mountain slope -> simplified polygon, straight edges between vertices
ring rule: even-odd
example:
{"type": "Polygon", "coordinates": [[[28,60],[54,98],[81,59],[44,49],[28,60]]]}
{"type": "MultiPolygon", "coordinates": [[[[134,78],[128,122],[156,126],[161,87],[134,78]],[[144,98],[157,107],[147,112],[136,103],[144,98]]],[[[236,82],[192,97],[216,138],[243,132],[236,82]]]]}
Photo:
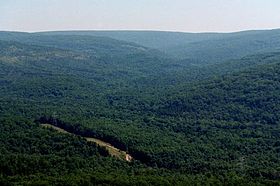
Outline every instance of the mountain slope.
{"type": "Polygon", "coordinates": [[[188,33],[145,31],[71,31],[51,32],[39,33],[45,35],[81,35],[104,36],[126,41],[137,43],[144,46],[154,48],[180,59],[191,59],[200,64],[219,62],[231,59],[237,59],[244,56],[258,53],[274,51],[278,51],[280,48],[279,42],[280,38],[280,32],[279,28],[274,30],[252,31],[248,31],[232,33],[188,33]]]}
{"type": "MultiPolygon", "coordinates": [[[[42,46],[34,45],[11,41],[0,41],[0,95],[1,149],[0,181],[7,180],[21,184],[31,181],[45,180],[48,184],[56,183],[64,185],[73,180],[76,184],[88,182],[113,184],[118,181],[121,185],[142,184],[150,185],[159,184],[171,185],[182,184],[203,184],[210,182],[217,184],[251,184],[255,183],[272,184],[279,182],[279,102],[280,98],[279,69],[280,53],[273,52],[245,57],[241,59],[204,67],[188,66],[148,51],[139,52],[132,49],[112,59],[96,56],[91,50],[85,51],[77,46],[67,45],[68,41],[58,42],[59,46],[51,40],[51,46],[45,38],[42,46]],[[39,124],[33,122],[41,118],[45,122],[74,130],[76,134],[86,134],[110,143],[122,150],[131,153],[136,161],[128,164],[107,156],[105,152],[78,138],[66,136],[41,128],[39,124]],[[13,139],[23,139],[22,143],[13,139]],[[56,175],[64,175],[62,180],[56,175]],[[37,147],[46,142],[45,146],[37,147]],[[34,167],[39,166],[38,172],[34,167]]],[[[88,48],[92,46],[84,40],[82,46],[88,48]]],[[[105,54],[111,49],[105,49],[105,54]]],[[[77,40],[72,42],[77,44],[77,40]]]]}
{"type": "Polygon", "coordinates": [[[200,118],[207,118],[243,122],[255,122],[271,124],[275,124],[279,123],[280,116],[278,111],[280,103],[279,92],[280,84],[279,77],[279,68],[280,62],[278,57],[278,60],[271,64],[262,65],[244,71],[205,82],[197,83],[190,89],[186,87],[187,92],[184,92],[184,86],[179,89],[173,90],[172,99],[175,99],[174,102],[170,102],[166,113],[170,114],[172,113],[187,116],[194,114],[200,118]],[[177,108],[173,109],[172,105],[177,108]]]}
{"type": "Polygon", "coordinates": [[[145,47],[132,43],[113,39],[104,37],[86,36],[78,36],[80,35],[73,36],[61,35],[53,36],[33,34],[26,33],[8,32],[2,32],[0,35],[0,40],[9,41],[14,41],[32,45],[35,45],[51,47],[79,51],[89,53],[98,57],[104,56],[111,57],[117,56],[128,55],[134,53],[139,53],[148,51],[149,49],[145,47]]]}
{"type": "Polygon", "coordinates": [[[267,30],[259,31],[247,31],[231,33],[193,33],[179,32],[157,31],[117,31],[119,30],[111,31],[92,31],[61,31],[41,32],[37,34],[44,35],[80,35],[108,37],[129,42],[137,43],[137,44],[152,48],[160,49],[167,48],[171,48],[182,45],[192,43],[205,41],[212,40],[229,38],[234,37],[245,37],[249,36],[250,37],[256,35],[261,35],[265,33],[268,34],[271,32],[277,32],[280,30],[265,31],[267,30]]]}
{"type": "Polygon", "coordinates": [[[236,59],[248,55],[261,53],[275,51],[279,51],[280,49],[279,40],[280,42],[280,30],[273,30],[269,31],[258,32],[249,34],[232,34],[234,36],[217,39],[213,39],[205,41],[199,42],[195,42],[171,48],[167,48],[166,51],[182,57],[187,58],[196,59],[204,63],[222,62],[229,59],[236,59]]]}
{"type": "Polygon", "coordinates": [[[154,31],[56,31],[52,32],[40,32],[37,34],[44,35],[80,35],[95,36],[108,37],[116,39],[135,43],[151,48],[159,49],[163,48],[167,48],[177,46],[183,44],[194,42],[207,40],[213,38],[218,38],[225,34],[211,33],[197,33],[199,34],[193,33],[174,32],[154,31]]]}

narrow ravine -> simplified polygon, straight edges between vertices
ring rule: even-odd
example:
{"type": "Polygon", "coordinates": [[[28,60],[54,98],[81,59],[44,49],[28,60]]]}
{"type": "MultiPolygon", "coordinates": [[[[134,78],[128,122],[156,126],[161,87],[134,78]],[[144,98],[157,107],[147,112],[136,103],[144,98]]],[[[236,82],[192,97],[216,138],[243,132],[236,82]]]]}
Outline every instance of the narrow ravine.
{"type": "MultiPolygon", "coordinates": [[[[105,147],[108,151],[110,155],[126,161],[131,162],[133,159],[133,157],[129,154],[128,153],[117,148],[110,144],[99,139],[89,137],[85,137],[81,136],[87,140],[87,141],[92,142],[102,147],[105,147]]],[[[41,124],[41,126],[54,129],[58,131],[58,132],[65,133],[72,135],[76,135],[56,126],[49,124],[41,124]]]]}

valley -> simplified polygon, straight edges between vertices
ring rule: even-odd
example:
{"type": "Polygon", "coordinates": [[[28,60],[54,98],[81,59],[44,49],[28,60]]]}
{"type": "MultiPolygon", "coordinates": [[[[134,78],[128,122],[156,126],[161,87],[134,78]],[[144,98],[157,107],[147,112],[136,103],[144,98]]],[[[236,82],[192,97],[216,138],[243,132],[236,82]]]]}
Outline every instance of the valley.
{"type": "Polygon", "coordinates": [[[0,176],[0,184],[29,185],[107,185],[193,185],[279,185],[280,143],[280,69],[279,30],[250,31],[233,33],[203,33],[199,34],[149,31],[78,31],[26,33],[22,32],[0,32],[0,176]]]}

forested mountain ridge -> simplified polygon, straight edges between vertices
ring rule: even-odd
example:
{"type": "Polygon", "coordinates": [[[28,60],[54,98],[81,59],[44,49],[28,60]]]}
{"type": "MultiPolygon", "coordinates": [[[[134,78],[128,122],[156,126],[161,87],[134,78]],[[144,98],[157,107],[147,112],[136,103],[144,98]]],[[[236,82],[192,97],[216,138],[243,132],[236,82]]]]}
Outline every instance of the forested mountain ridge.
{"type": "Polygon", "coordinates": [[[67,31],[45,32],[32,33],[0,32],[0,40],[8,40],[26,42],[29,44],[42,44],[48,46],[50,45],[55,46],[62,46],[54,42],[56,37],[60,38],[75,37],[78,42],[79,36],[81,40],[88,38],[89,40],[99,39],[103,38],[105,43],[109,41],[111,38],[116,40],[112,43],[121,42],[129,42],[126,44],[141,50],[144,46],[148,48],[152,48],[162,52],[171,57],[181,60],[186,64],[193,63],[200,65],[225,61],[232,59],[237,59],[249,55],[258,54],[266,52],[279,51],[280,47],[279,43],[280,33],[279,29],[272,30],[264,30],[248,31],[229,33],[191,33],[171,32],[149,31],[67,31]],[[134,44],[132,43],[137,43],[138,45],[134,44]]]}
{"type": "Polygon", "coordinates": [[[71,34],[76,35],[81,35],[104,36],[126,41],[137,43],[144,46],[154,48],[180,59],[190,59],[194,60],[198,63],[212,63],[219,62],[231,59],[236,59],[248,55],[272,51],[280,49],[279,41],[280,37],[280,31],[278,28],[273,30],[265,30],[247,31],[231,33],[191,33],[144,31],[78,31],[44,32],[40,34],[53,35],[67,35],[71,34]]]}
{"type": "Polygon", "coordinates": [[[275,32],[269,33],[258,34],[247,36],[234,36],[227,38],[216,39],[205,41],[200,42],[196,42],[175,47],[166,49],[172,53],[173,53],[184,58],[196,59],[202,63],[209,63],[222,62],[229,59],[237,59],[243,57],[247,55],[258,54],[266,52],[275,51],[280,51],[279,39],[280,41],[280,31],[276,30],[275,32]]]}
{"type": "Polygon", "coordinates": [[[92,184],[123,185],[158,185],[229,184],[279,184],[279,106],[280,94],[279,73],[280,53],[273,50],[263,53],[217,63],[198,65],[189,64],[163,54],[159,51],[135,44],[100,37],[84,36],[28,36],[32,40],[22,39],[26,34],[21,32],[16,40],[12,32],[7,34],[12,38],[0,42],[0,114],[1,146],[0,183],[56,185],[88,185],[92,184]],[[106,150],[93,144],[86,143],[83,139],[58,133],[52,130],[40,127],[40,123],[47,123],[60,126],[82,136],[89,136],[104,140],[133,155],[135,161],[128,163],[109,156],[106,150]]]}
{"type": "Polygon", "coordinates": [[[128,55],[132,53],[140,52],[148,50],[148,48],[129,42],[121,41],[109,38],[104,37],[86,36],[80,36],[78,35],[74,36],[60,35],[54,36],[42,35],[26,33],[19,33],[15,32],[9,33],[4,32],[1,34],[0,32],[0,39],[6,41],[14,41],[32,45],[51,47],[62,49],[66,49],[70,50],[81,51],[97,56],[95,57],[106,56],[110,56],[112,57],[122,55],[128,55]]]}
{"type": "Polygon", "coordinates": [[[279,32],[279,29],[272,30],[259,30],[245,31],[229,33],[191,33],[179,32],[157,31],[116,31],[112,30],[104,31],[59,31],[40,32],[37,34],[46,35],[80,35],[97,36],[114,38],[114,39],[126,41],[136,43],[147,47],[159,49],[164,48],[172,48],[180,45],[192,43],[199,42],[216,39],[223,39],[235,37],[254,37],[264,35],[270,35],[279,32]]]}

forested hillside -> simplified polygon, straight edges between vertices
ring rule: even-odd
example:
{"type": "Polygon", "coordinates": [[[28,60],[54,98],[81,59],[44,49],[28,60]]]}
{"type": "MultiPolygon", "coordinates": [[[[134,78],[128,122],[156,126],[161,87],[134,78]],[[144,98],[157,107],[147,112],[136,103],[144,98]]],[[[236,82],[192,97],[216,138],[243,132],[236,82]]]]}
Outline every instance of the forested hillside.
{"type": "MultiPolygon", "coordinates": [[[[203,63],[197,58],[180,60],[162,52],[159,48],[154,49],[128,41],[120,41],[126,32],[105,32],[120,37],[112,39],[100,32],[93,36],[91,32],[81,35],[77,33],[20,33],[0,32],[0,53],[0,144],[0,185],[121,185],[188,185],[201,184],[226,185],[279,184],[280,144],[279,138],[280,106],[280,54],[276,40],[266,42],[277,35],[269,35],[263,48],[254,50],[260,46],[252,45],[252,34],[263,34],[256,31],[232,34],[206,34],[192,38],[207,47],[197,48],[190,44],[192,51],[197,50],[196,56],[204,57],[198,53],[204,52],[212,55],[213,48],[208,47],[209,43],[231,42],[240,45],[241,49],[234,47],[230,48],[238,55],[232,56],[220,49],[216,54],[223,57],[215,56],[215,63],[208,55],[209,61],[203,63]],[[127,162],[110,156],[107,150],[94,143],[87,142],[81,136],[93,137],[109,143],[133,156],[133,162],[127,162]],[[40,126],[45,123],[60,127],[79,136],[60,133],[40,126]]],[[[159,34],[158,38],[165,37],[156,32],[143,34],[143,36],[159,34]]],[[[131,32],[128,38],[135,38],[138,33],[131,32]]],[[[170,34],[170,38],[178,36],[170,34]]]]}
{"type": "Polygon", "coordinates": [[[280,50],[279,37],[280,39],[280,32],[279,28],[274,30],[247,31],[232,33],[185,33],[175,32],[131,31],[80,31],[50,32],[40,33],[42,34],[55,36],[56,35],[80,35],[103,36],[131,42],[134,42],[144,46],[154,48],[180,59],[189,59],[184,62],[189,62],[190,59],[200,64],[216,63],[232,59],[237,59],[244,56],[254,54],[265,52],[278,51],[280,50]]]}
{"type": "Polygon", "coordinates": [[[102,49],[110,48],[110,52],[117,53],[128,47],[132,47],[136,50],[144,50],[146,47],[155,49],[175,58],[180,60],[186,64],[193,63],[201,65],[226,61],[232,59],[238,59],[248,55],[259,54],[265,52],[274,52],[280,50],[279,40],[280,32],[279,28],[272,30],[248,31],[230,33],[189,33],[171,32],[149,31],[67,31],[45,32],[33,33],[31,34],[19,32],[0,32],[0,40],[19,41],[31,44],[38,44],[46,46],[54,46],[72,48],[72,49],[93,50],[98,51],[97,47],[93,47],[88,44],[90,44],[98,42],[102,49]],[[59,40],[64,40],[64,43],[55,42],[59,40]],[[75,38],[75,40],[69,39],[69,36],[75,38]],[[139,46],[145,46],[144,48],[139,46]]]}

